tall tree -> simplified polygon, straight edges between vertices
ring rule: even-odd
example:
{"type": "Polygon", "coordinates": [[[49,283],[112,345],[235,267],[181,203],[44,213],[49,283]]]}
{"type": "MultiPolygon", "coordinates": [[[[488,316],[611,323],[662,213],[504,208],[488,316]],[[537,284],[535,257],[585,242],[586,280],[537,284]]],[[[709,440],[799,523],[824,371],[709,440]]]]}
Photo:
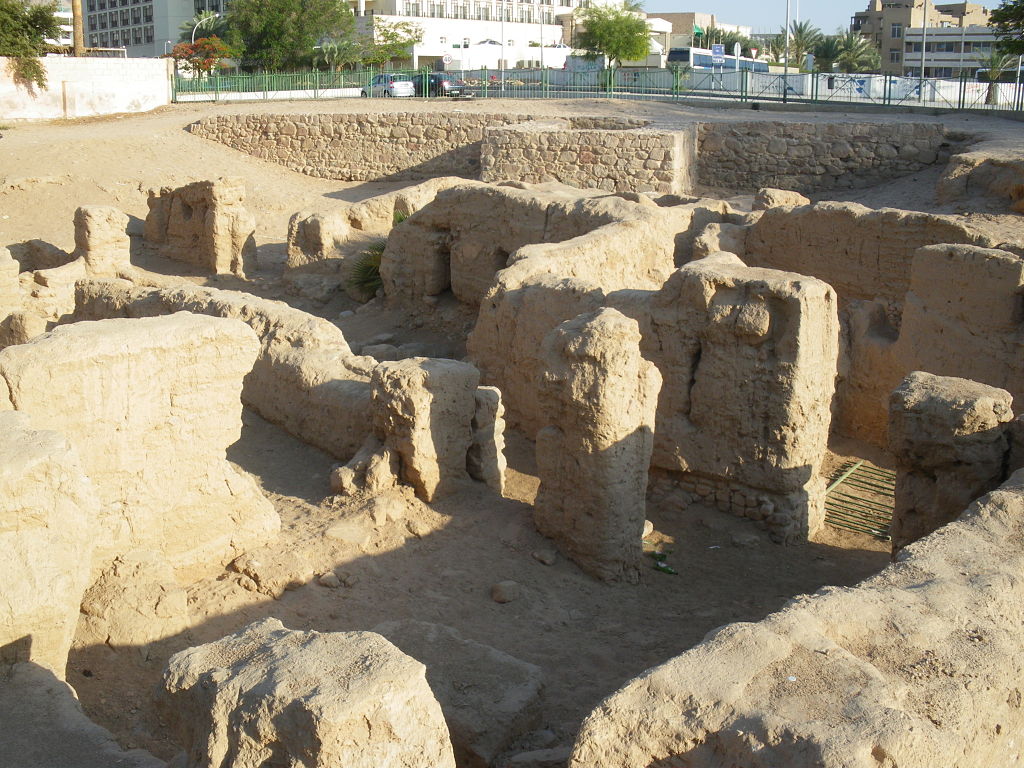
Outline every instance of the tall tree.
{"type": "Polygon", "coordinates": [[[55,16],[56,4],[30,5],[24,0],[0,0],[0,56],[11,58],[10,68],[16,82],[30,89],[34,86],[46,88],[46,72],[39,58],[44,52],[47,38],[56,39],[60,34],[60,25],[55,16]]]}
{"type": "Polygon", "coordinates": [[[233,48],[242,50],[245,64],[271,70],[295,68],[309,61],[314,54],[314,47],[323,40],[345,37],[354,33],[355,20],[347,2],[343,0],[234,0],[227,13],[228,41],[233,48]]]}
{"type": "Polygon", "coordinates": [[[1015,68],[1017,64],[1017,57],[1005,54],[999,51],[994,51],[987,56],[979,56],[976,60],[980,68],[979,72],[988,82],[986,105],[994,105],[998,104],[999,86],[999,81],[1003,73],[1015,68]]]}
{"type": "Polygon", "coordinates": [[[848,31],[839,37],[840,53],[834,62],[842,72],[848,74],[877,71],[881,66],[879,49],[869,40],[852,31],[848,31]]]}
{"type": "Polygon", "coordinates": [[[584,51],[591,57],[606,56],[613,67],[624,61],[638,60],[647,57],[650,47],[647,21],[636,5],[629,3],[618,5],[594,5],[576,10],[577,32],[573,46],[584,51]]]}
{"type": "Polygon", "coordinates": [[[364,41],[362,60],[366,66],[382,66],[393,60],[409,57],[411,46],[423,40],[423,30],[420,26],[410,22],[389,22],[374,17],[372,31],[364,41]]]}
{"type": "Polygon", "coordinates": [[[228,27],[227,16],[206,10],[199,13],[179,26],[179,42],[191,43],[193,40],[192,36],[194,32],[201,37],[217,37],[224,41],[228,35],[228,27]]]}
{"type": "Polygon", "coordinates": [[[999,39],[999,47],[1001,52],[1008,55],[1024,55],[1024,0],[1004,0],[998,8],[992,11],[988,22],[999,39]]]}
{"type": "MultiPolygon", "coordinates": [[[[802,68],[807,54],[812,52],[822,37],[822,32],[808,21],[792,21],[790,29],[790,66],[796,65],[798,68],[802,68]]],[[[785,28],[781,32],[785,37],[785,28]]]]}

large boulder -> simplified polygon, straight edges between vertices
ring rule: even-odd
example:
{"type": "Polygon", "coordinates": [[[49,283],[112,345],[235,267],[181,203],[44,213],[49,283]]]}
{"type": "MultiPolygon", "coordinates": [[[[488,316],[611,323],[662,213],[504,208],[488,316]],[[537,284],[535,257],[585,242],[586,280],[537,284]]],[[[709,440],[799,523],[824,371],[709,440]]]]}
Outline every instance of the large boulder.
{"type": "Polygon", "coordinates": [[[381,636],[370,632],[332,633],[290,631],[277,619],[265,619],[221,640],[180,652],[171,658],[163,679],[182,742],[187,751],[186,768],[259,768],[271,765],[328,768],[454,768],[453,752],[441,708],[426,682],[424,665],[404,654],[381,636]]]}

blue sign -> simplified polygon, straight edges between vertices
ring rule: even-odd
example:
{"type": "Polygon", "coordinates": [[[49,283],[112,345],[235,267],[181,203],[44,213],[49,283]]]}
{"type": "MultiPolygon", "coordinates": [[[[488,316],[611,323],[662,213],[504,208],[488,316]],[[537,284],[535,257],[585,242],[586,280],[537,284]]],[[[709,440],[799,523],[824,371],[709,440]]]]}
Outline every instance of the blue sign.
{"type": "Polygon", "coordinates": [[[724,44],[714,44],[711,46],[712,56],[712,65],[724,65],[725,61],[725,48],[724,44]]]}

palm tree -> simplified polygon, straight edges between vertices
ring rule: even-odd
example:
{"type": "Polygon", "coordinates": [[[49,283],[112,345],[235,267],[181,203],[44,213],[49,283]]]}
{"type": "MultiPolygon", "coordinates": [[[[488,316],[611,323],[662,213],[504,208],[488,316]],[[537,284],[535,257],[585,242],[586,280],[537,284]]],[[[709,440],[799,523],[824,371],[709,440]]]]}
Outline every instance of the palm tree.
{"type": "Polygon", "coordinates": [[[815,64],[816,70],[820,72],[831,73],[837,60],[843,52],[840,36],[834,35],[829,35],[822,38],[812,51],[815,57],[815,64]]]}
{"type": "Polygon", "coordinates": [[[1016,66],[1017,57],[1004,54],[996,50],[986,56],[979,56],[976,60],[980,68],[978,73],[988,81],[985,105],[998,105],[999,80],[1003,73],[1016,66]]]}
{"type": "MultiPolygon", "coordinates": [[[[790,60],[796,62],[797,67],[801,68],[808,53],[812,52],[822,37],[822,32],[808,21],[792,21],[790,29],[790,60]]],[[[785,35],[787,30],[783,29],[781,34],[785,35]]]]}
{"type": "Polygon", "coordinates": [[[216,36],[224,40],[227,33],[228,24],[226,16],[209,11],[202,11],[189,20],[179,25],[179,42],[191,42],[193,31],[207,37],[216,36]]]}
{"type": "Polygon", "coordinates": [[[835,62],[839,69],[846,74],[874,71],[880,69],[880,54],[877,48],[867,39],[854,32],[848,31],[838,39],[841,51],[835,62]]]}

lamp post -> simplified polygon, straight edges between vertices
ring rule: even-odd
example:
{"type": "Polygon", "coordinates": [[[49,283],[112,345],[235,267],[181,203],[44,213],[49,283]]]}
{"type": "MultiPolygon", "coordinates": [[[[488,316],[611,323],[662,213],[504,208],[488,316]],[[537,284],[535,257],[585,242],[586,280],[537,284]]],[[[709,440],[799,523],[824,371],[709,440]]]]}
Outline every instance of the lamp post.
{"type": "Polygon", "coordinates": [[[789,67],[790,45],[790,38],[791,32],[790,28],[791,10],[791,0],[787,0],[786,5],[786,23],[785,27],[786,33],[785,37],[784,62],[783,96],[782,99],[783,103],[787,103],[788,99],[788,81],[789,67]]]}
{"type": "Polygon", "coordinates": [[[506,52],[505,19],[506,8],[504,2],[499,2],[499,9],[501,16],[501,60],[500,64],[501,80],[501,91],[504,92],[505,88],[505,74],[506,52]]]}
{"type": "Polygon", "coordinates": [[[212,20],[220,17],[220,13],[215,13],[210,16],[206,16],[199,20],[194,27],[192,31],[191,38],[191,43],[194,44],[196,32],[199,27],[207,23],[212,20]]]}
{"type": "Polygon", "coordinates": [[[925,70],[927,47],[927,39],[929,15],[929,0],[924,0],[924,21],[922,29],[922,41],[921,62],[919,84],[919,101],[923,103],[924,99],[925,70]]]}

